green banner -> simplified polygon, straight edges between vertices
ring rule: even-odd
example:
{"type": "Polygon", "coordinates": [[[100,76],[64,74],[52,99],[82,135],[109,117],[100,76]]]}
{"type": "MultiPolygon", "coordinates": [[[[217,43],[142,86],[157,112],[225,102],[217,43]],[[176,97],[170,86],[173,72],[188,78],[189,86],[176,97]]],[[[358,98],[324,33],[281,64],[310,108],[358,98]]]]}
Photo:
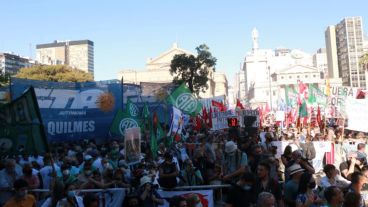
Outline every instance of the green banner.
{"type": "Polygon", "coordinates": [[[290,86],[285,86],[285,95],[286,105],[290,107],[295,108],[297,107],[297,101],[298,95],[297,91],[293,88],[288,87],[290,86]]]}
{"type": "Polygon", "coordinates": [[[46,137],[41,118],[37,101],[33,87],[30,87],[24,94],[15,100],[8,104],[6,104],[0,107],[0,156],[9,155],[18,155],[23,153],[30,154],[41,154],[49,151],[46,137]]]}
{"type": "Polygon", "coordinates": [[[184,83],[181,85],[167,97],[166,101],[182,111],[184,113],[188,114],[192,116],[199,114],[202,108],[202,104],[195,98],[187,86],[184,83]]]}
{"type": "Polygon", "coordinates": [[[327,97],[319,88],[314,86],[313,84],[309,84],[308,98],[308,102],[311,104],[316,103],[319,105],[326,106],[327,104],[327,97]]]}
{"type": "Polygon", "coordinates": [[[119,109],[116,114],[111,126],[110,131],[110,132],[112,136],[116,136],[123,137],[125,129],[130,128],[141,127],[141,124],[139,116],[139,108],[132,102],[128,99],[126,107],[126,109],[123,113],[123,111],[119,109]]]}

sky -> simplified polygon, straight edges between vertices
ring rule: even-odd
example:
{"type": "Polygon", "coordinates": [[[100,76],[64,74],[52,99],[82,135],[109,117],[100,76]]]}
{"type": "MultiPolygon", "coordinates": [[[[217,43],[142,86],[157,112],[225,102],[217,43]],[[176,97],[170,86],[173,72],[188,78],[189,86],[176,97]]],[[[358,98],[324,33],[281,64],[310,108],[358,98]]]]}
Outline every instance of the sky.
{"type": "Polygon", "coordinates": [[[11,51],[21,55],[35,57],[36,52],[35,48],[36,44],[50,43],[56,40],[77,40],[88,39],[94,41],[95,75],[95,80],[116,79],[118,71],[125,69],[132,69],[143,70],[147,59],[156,56],[170,48],[174,42],[178,42],[179,47],[194,52],[196,47],[203,43],[208,45],[212,54],[217,58],[216,71],[226,73],[229,83],[233,82],[234,74],[238,71],[246,53],[250,51],[252,46],[251,35],[252,28],[257,28],[259,32],[259,46],[263,49],[273,49],[279,47],[285,47],[293,49],[299,49],[309,53],[314,53],[318,48],[325,47],[324,32],[327,26],[336,24],[348,16],[363,16],[364,31],[368,31],[368,25],[364,22],[368,20],[368,0],[362,0],[266,0],[249,1],[245,0],[129,0],[106,0],[102,1],[82,0],[44,0],[30,1],[24,0],[10,1],[0,0],[1,9],[0,14],[0,52],[6,52],[11,51]]]}

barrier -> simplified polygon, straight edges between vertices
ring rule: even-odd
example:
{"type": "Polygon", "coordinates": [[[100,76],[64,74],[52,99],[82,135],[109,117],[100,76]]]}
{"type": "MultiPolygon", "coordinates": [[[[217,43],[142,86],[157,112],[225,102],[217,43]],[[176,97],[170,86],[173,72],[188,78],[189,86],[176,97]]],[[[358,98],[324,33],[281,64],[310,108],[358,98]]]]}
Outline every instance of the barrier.
{"type": "MultiPolygon", "coordinates": [[[[171,189],[159,188],[158,193],[164,198],[169,198],[175,195],[182,195],[186,196],[190,194],[195,195],[202,199],[206,198],[210,200],[202,201],[208,204],[207,206],[214,206],[214,203],[218,202],[222,202],[222,189],[230,187],[232,186],[228,184],[223,184],[221,185],[211,185],[189,186],[179,186],[175,188],[171,189]],[[214,201],[213,190],[220,189],[221,194],[219,200],[214,201]]],[[[79,195],[89,193],[95,193],[99,194],[100,203],[100,207],[107,207],[122,206],[126,193],[131,190],[128,188],[109,188],[105,189],[83,189],[74,191],[79,195]]],[[[33,189],[28,192],[39,193],[50,193],[51,191],[47,189],[33,189]]],[[[169,205],[166,200],[164,206],[169,205]]]]}

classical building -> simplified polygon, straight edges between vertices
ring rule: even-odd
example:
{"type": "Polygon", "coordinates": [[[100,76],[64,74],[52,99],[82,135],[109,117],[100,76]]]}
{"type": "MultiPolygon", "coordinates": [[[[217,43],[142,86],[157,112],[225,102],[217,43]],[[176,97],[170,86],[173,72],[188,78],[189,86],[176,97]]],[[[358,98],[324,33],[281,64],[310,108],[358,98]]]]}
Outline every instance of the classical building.
{"type": "Polygon", "coordinates": [[[13,75],[17,73],[21,67],[22,68],[31,67],[34,63],[34,61],[26,57],[22,57],[18,55],[10,53],[0,53],[0,71],[13,75]]]}
{"type": "MultiPolygon", "coordinates": [[[[313,56],[300,50],[292,50],[284,48],[279,48],[275,50],[267,49],[259,49],[258,44],[258,32],[255,28],[252,32],[253,47],[252,51],[247,54],[244,60],[243,66],[243,70],[236,74],[235,87],[237,87],[238,94],[238,98],[244,102],[255,106],[268,103],[273,109],[276,109],[279,102],[285,98],[284,86],[289,85],[294,85],[301,81],[305,83],[311,83],[320,86],[325,84],[324,72],[327,68],[326,61],[326,56],[323,49],[320,50],[313,56]]],[[[332,82],[339,84],[339,80],[333,80],[332,82]]]]}
{"type": "Polygon", "coordinates": [[[326,43],[327,51],[329,51],[329,59],[328,57],[329,65],[329,70],[333,71],[334,76],[336,72],[336,63],[334,59],[337,56],[338,67],[339,75],[342,79],[344,87],[345,86],[357,87],[366,88],[367,82],[366,74],[363,68],[359,63],[360,58],[364,53],[364,39],[362,17],[346,17],[339,23],[335,26],[328,26],[326,33],[326,43]]]}
{"type": "MultiPolygon", "coordinates": [[[[118,73],[118,79],[123,78],[124,83],[128,83],[139,84],[142,82],[165,83],[169,83],[173,81],[173,77],[170,73],[170,65],[172,60],[175,55],[182,54],[192,54],[192,53],[183,49],[179,48],[175,42],[172,47],[168,50],[162,53],[155,58],[148,58],[146,65],[145,70],[129,69],[124,69],[118,73]]],[[[208,77],[209,78],[208,83],[209,88],[207,89],[205,93],[200,93],[200,97],[204,98],[208,98],[217,95],[227,95],[227,80],[225,74],[215,72],[211,69],[210,69],[208,77]]]]}
{"type": "Polygon", "coordinates": [[[89,40],[79,40],[77,41],[55,41],[52,43],[44,44],[40,44],[36,45],[36,57],[37,61],[41,64],[50,65],[65,64],[91,74],[94,75],[94,43],[89,40]]]}

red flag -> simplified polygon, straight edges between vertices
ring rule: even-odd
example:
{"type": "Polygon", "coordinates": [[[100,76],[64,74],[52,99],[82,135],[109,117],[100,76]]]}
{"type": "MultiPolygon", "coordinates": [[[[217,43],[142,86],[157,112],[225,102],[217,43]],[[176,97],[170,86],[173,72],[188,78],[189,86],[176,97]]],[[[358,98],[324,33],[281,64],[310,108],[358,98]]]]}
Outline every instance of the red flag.
{"type": "Polygon", "coordinates": [[[360,89],[359,90],[358,88],[357,93],[356,99],[365,99],[365,95],[367,94],[363,93],[365,92],[360,89]]]}
{"type": "Polygon", "coordinates": [[[266,104],[266,108],[264,110],[264,114],[267,114],[271,111],[269,106],[267,102],[266,104]]]}
{"type": "Polygon", "coordinates": [[[201,120],[199,116],[197,115],[194,120],[193,120],[195,124],[194,128],[196,131],[200,131],[202,126],[201,125],[201,120]]]}
{"type": "Polygon", "coordinates": [[[153,114],[153,127],[155,131],[155,133],[156,133],[158,121],[157,113],[155,111],[153,114]]]}
{"type": "Polygon", "coordinates": [[[218,107],[220,111],[226,111],[226,108],[223,103],[215,101],[216,100],[212,100],[212,106],[218,107]]]}
{"type": "Polygon", "coordinates": [[[206,126],[208,126],[209,122],[209,119],[207,111],[205,107],[203,107],[202,112],[202,118],[206,126]]]}
{"type": "Polygon", "coordinates": [[[259,122],[260,126],[258,127],[262,128],[263,113],[263,109],[262,105],[260,106],[258,106],[259,115],[260,123],[259,122]]]}
{"type": "Polygon", "coordinates": [[[209,122],[208,127],[211,128],[212,128],[212,114],[213,110],[212,112],[212,107],[210,107],[209,117],[207,118],[209,118],[209,122]]]}
{"type": "Polygon", "coordinates": [[[237,99],[236,107],[242,109],[244,109],[244,107],[240,101],[241,100],[237,99]]]}

